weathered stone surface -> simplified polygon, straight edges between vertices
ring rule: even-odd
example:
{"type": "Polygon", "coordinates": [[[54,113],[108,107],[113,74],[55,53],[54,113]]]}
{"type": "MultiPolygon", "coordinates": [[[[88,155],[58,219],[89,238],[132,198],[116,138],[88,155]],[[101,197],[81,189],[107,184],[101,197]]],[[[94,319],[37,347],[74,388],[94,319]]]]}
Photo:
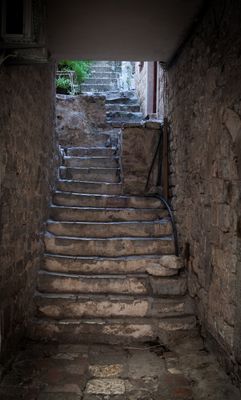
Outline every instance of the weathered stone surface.
{"type": "Polygon", "coordinates": [[[169,256],[163,256],[160,260],[160,265],[153,266],[153,265],[148,266],[146,270],[147,273],[154,276],[160,276],[175,275],[180,268],[182,268],[182,263],[181,259],[175,256],[171,255],[169,256]]]}
{"type": "Polygon", "coordinates": [[[193,313],[193,307],[192,303],[188,297],[166,298],[138,297],[135,293],[134,297],[130,295],[126,296],[117,294],[107,295],[98,295],[94,294],[90,295],[76,294],[77,295],[65,294],[43,293],[36,296],[35,301],[39,316],[49,318],[61,319],[70,318],[89,318],[93,317],[103,318],[107,318],[123,316],[130,317],[151,317],[164,318],[168,316],[179,316],[193,313]]]}
{"type": "Polygon", "coordinates": [[[124,380],[118,379],[94,379],[89,381],[87,385],[86,392],[90,394],[96,394],[113,395],[124,394],[125,392],[125,385],[124,380]]]}
{"type": "Polygon", "coordinates": [[[240,262],[240,205],[241,155],[240,151],[241,135],[241,119],[240,96],[241,67],[239,53],[241,6],[240,1],[234,1],[219,18],[218,29],[213,21],[213,16],[221,15],[221,4],[216,0],[210,3],[209,9],[194,35],[190,39],[178,60],[166,74],[168,93],[168,112],[170,127],[171,182],[173,198],[172,203],[175,210],[181,250],[185,257],[185,263],[189,272],[188,280],[190,293],[196,299],[198,316],[204,329],[209,331],[233,359],[241,357],[241,320],[240,291],[241,285],[240,262]]]}
{"type": "Polygon", "coordinates": [[[115,257],[116,253],[119,256],[124,256],[156,254],[162,255],[163,254],[172,254],[174,251],[173,243],[171,237],[169,236],[158,238],[126,238],[122,237],[112,238],[93,238],[65,237],[46,234],[44,238],[46,251],[53,254],[58,254],[74,256],[86,256],[115,257]]]}
{"type": "MultiPolygon", "coordinates": [[[[160,131],[152,128],[148,128],[144,126],[134,127],[123,127],[122,134],[122,150],[121,157],[122,161],[123,183],[123,189],[124,193],[133,194],[143,194],[146,190],[145,186],[146,186],[148,175],[152,162],[158,143],[160,131]]],[[[155,163],[149,182],[149,187],[155,187],[157,182],[157,163],[155,163]]]]}
{"type": "MultiPolygon", "coordinates": [[[[45,256],[43,263],[43,269],[45,269],[54,272],[64,272],[84,274],[88,273],[91,274],[104,274],[108,273],[110,274],[145,273],[150,268],[159,270],[161,260],[163,256],[152,255],[150,256],[136,256],[107,258],[95,257],[77,257],[54,255],[49,254],[45,256]]],[[[168,277],[170,271],[175,274],[174,268],[166,271],[168,277]]]]}
{"type": "Polygon", "coordinates": [[[5,350],[8,344],[12,350],[17,343],[32,311],[32,299],[35,285],[36,273],[43,248],[40,233],[43,228],[43,224],[48,217],[48,206],[55,178],[56,151],[54,129],[54,67],[49,64],[21,65],[1,66],[0,90],[1,94],[0,103],[1,114],[0,131],[1,152],[0,159],[0,229],[1,233],[0,304],[0,311],[1,351],[5,350]]]}
{"type": "Polygon", "coordinates": [[[108,142],[108,138],[102,137],[98,133],[100,129],[105,127],[106,120],[105,107],[105,97],[96,95],[84,95],[74,96],[56,95],[56,102],[57,131],[59,142],[62,146],[69,145],[67,146],[74,145],[80,146],[81,145],[100,145],[105,146],[108,142]]]}
{"type": "MultiPolygon", "coordinates": [[[[168,220],[163,220],[160,221],[149,222],[151,221],[133,222],[71,222],[48,221],[47,227],[47,231],[56,235],[67,236],[100,238],[113,237],[152,237],[166,236],[172,234],[172,226],[168,220]]],[[[170,270],[167,268],[162,268],[166,271],[170,270]]]]}

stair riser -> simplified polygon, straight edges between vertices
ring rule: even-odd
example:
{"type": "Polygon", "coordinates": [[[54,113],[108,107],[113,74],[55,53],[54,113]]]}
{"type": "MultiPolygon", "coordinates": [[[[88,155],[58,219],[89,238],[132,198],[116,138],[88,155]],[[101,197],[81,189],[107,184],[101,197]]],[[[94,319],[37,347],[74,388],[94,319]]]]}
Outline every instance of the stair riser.
{"type": "Polygon", "coordinates": [[[141,197],[112,197],[100,196],[76,195],[68,193],[55,193],[53,199],[53,203],[57,205],[63,206],[90,207],[99,207],[103,208],[107,207],[109,208],[113,207],[116,208],[126,207],[132,208],[130,207],[137,208],[157,208],[161,209],[162,205],[158,199],[149,199],[141,197]]]}
{"type": "Polygon", "coordinates": [[[72,147],[74,148],[67,148],[67,155],[70,156],[75,156],[79,157],[84,156],[93,156],[102,157],[115,156],[117,151],[115,148],[108,147],[86,148],[76,148],[72,147]]]}
{"type": "Polygon", "coordinates": [[[118,88],[118,85],[115,83],[109,83],[104,84],[82,84],[81,87],[81,91],[84,92],[105,92],[113,90],[118,88]]]}
{"type": "Polygon", "coordinates": [[[113,209],[113,210],[93,208],[86,209],[70,208],[52,207],[50,210],[50,215],[53,220],[60,221],[72,221],[79,222],[83,221],[102,222],[139,221],[150,221],[157,220],[161,218],[166,216],[166,211],[162,209],[145,209],[147,210],[139,209],[113,209]]]}
{"type": "Polygon", "coordinates": [[[150,223],[146,224],[140,223],[117,223],[101,224],[70,223],[48,223],[47,228],[48,231],[58,236],[65,236],[106,238],[109,237],[157,237],[171,235],[172,233],[172,228],[170,223],[164,221],[161,223],[150,223]]]}
{"type": "Polygon", "coordinates": [[[43,268],[47,270],[54,272],[85,274],[129,274],[144,273],[151,268],[158,270],[159,276],[173,276],[177,274],[179,270],[174,268],[165,268],[160,266],[161,257],[151,257],[146,259],[142,257],[138,259],[134,258],[123,258],[117,259],[115,258],[111,259],[90,258],[86,259],[66,257],[56,257],[49,255],[45,256],[43,268]]]}
{"type": "Polygon", "coordinates": [[[186,315],[193,313],[193,308],[190,302],[184,299],[176,301],[177,300],[165,300],[167,299],[154,300],[150,298],[136,299],[101,299],[69,298],[52,298],[37,296],[35,300],[37,307],[38,314],[40,317],[44,317],[56,319],[77,318],[95,318],[142,317],[151,317],[164,318],[169,316],[186,315]]]}
{"type": "Polygon", "coordinates": [[[92,75],[92,76],[85,80],[85,85],[108,85],[113,86],[111,85],[117,86],[118,84],[118,80],[116,76],[112,78],[106,78],[102,77],[98,78],[92,75]]]}
{"type": "MultiPolygon", "coordinates": [[[[76,129],[69,133],[72,135],[71,138],[66,138],[60,143],[64,144],[69,145],[72,143],[72,139],[74,140],[73,143],[81,143],[81,146],[86,147],[95,147],[97,146],[103,148],[117,145],[117,143],[116,138],[112,138],[109,134],[87,134],[83,133],[80,129],[76,129]]],[[[104,119],[103,121],[103,127],[107,126],[106,125],[104,119]]]]}
{"type": "Polygon", "coordinates": [[[115,72],[98,72],[98,69],[94,69],[90,75],[90,78],[101,79],[114,79],[118,78],[119,74],[115,72]]]}
{"type": "Polygon", "coordinates": [[[116,322],[104,321],[97,323],[90,321],[89,323],[85,321],[74,323],[70,321],[61,323],[53,321],[40,321],[32,326],[28,333],[29,337],[34,340],[57,341],[61,343],[103,343],[111,344],[143,342],[150,341],[159,338],[160,343],[169,346],[180,341],[184,337],[192,337],[197,335],[196,320],[194,317],[176,319],[174,322],[170,319],[164,320],[160,322],[147,319],[143,322],[122,320],[116,322]]]}
{"type": "Polygon", "coordinates": [[[122,98],[116,98],[110,99],[106,99],[106,105],[111,104],[120,104],[118,105],[122,104],[131,105],[136,105],[136,104],[138,100],[136,98],[132,98],[124,97],[122,98]]]}
{"type": "Polygon", "coordinates": [[[94,170],[88,170],[84,173],[83,170],[75,168],[66,168],[62,167],[61,169],[60,167],[60,177],[61,179],[86,181],[93,182],[103,182],[116,183],[120,182],[120,178],[119,171],[120,170],[116,169],[109,171],[101,169],[99,170],[97,169],[93,171],[94,170]]]}
{"type": "Polygon", "coordinates": [[[164,239],[156,239],[145,241],[141,239],[131,239],[133,240],[125,239],[91,239],[87,240],[83,239],[61,238],[61,237],[56,238],[45,236],[45,244],[47,252],[54,254],[58,254],[75,256],[105,256],[107,257],[135,255],[156,254],[160,255],[165,254],[172,254],[174,250],[172,241],[164,239]]]}
{"type": "Polygon", "coordinates": [[[140,112],[140,107],[137,103],[137,105],[130,105],[112,104],[107,104],[106,107],[107,112],[124,112],[122,111],[131,112],[140,112]]]}
{"type": "Polygon", "coordinates": [[[117,195],[122,193],[122,187],[120,184],[116,184],[94,183],[85,182],[63,181],[59,181],[57,184],[57,190],[68,192],[72,192],[85,194],[92,194],[90,193],[97,194],[95,193],[102,194],[106,194],[117,195]]]}
{"type": "Polygon", "coordinates": [[[40,272],[38,275],[38,290],[41,292],[49,293],[88,294],[107,294],[130,295],[150,295],[155,297],[166,296],[181,296],[185,295],[187,289],[186,280],[182,278],[161,278],[155,277],[155,281],[147,275],[131,276],[127,275],[123,276],[93,276],[63,275],[40,272]]]}
{"type": "Polygon", "coordinates": [[[83,168],[89,167],[92,168],[117,168],[118,166],[118,159],[116,158],[110,159],[112,158],[65,158],[64,163],[66,167],[74,168],[72,167],[83,168]]]}

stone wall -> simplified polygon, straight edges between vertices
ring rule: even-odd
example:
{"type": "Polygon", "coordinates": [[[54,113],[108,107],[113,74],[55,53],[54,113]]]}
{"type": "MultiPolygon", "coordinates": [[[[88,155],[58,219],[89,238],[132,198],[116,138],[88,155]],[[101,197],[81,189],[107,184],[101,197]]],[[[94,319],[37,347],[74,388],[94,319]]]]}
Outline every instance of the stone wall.
{"type": "Polygon", "coordinates": [[[86,139],[88,143],[92,136],[96,136],[101,130],[106,128],[106,119],[105,96],[91,95],[80,95],[76,96],[58,95],[56,97],[56,108],[57,126],[56,124],[58,139],[61,146],[74,146],[85,145],[86,139]]]}
{"type": "Polygon", "coordinates": [[[171,134],[170,140],[172,200],[176,215],[181,251],[185,258],[188,271],[189,291],[196,300],[198,316],[204,331],[209,332],[230,357],[229,361],[236,359],[241,365],[241,253],[240,249],[241,225],[241,209],[240,204],[241,184],[241,71],[240,38],[241,3],[237,0],[231,2],[215,0],[210,2],[209,8],[179,57],[167,72],[168,115],[170,120],[171,134]]]}
{"type": "Polygon", "coordinates": [[[126,124],[122,129],[121,140],[121,164],[123,188],[123,192],[127,194],[143,194],[149,191],[152,192],[156,192],[157,177],[158,169],[158,157],[157,157],[148,183],[148,187],[146,189],[146,185],[148,178],[148,176],[157,147],[160,135],[160,122],[148,121],[147,122],[138,124],[134,126],[126,124]]]}
{"type": "Polygon", "coordinates": [[[52,65],[44,64],[40,65],[16,66],[0,67],[0,107],[1,111],[0,120],[0,140],[1,144],[0,163],[0,240],[1,244],[0,261],[0,340],[2,352],[8,348],[17,344],[17,340],[23,332],[28,318],[32,311],[32,303],[36,271],[39,266],[43,247],[41,236],[43,225],[48,216],[48,205],[54,180],[55,162],[55,139],[53,134],[54,114],[54,69],[52,65]]]}
{"type": "Polygon", "coordinates": [[[144,116],[146,115],[147,105],[147,69],[148,63],[144,61],[142,66],[141,67],[142,62],[136,62],[135,67],[135,85],[137,96],[140,102],[141,113],[142,112],[144,116]]]}

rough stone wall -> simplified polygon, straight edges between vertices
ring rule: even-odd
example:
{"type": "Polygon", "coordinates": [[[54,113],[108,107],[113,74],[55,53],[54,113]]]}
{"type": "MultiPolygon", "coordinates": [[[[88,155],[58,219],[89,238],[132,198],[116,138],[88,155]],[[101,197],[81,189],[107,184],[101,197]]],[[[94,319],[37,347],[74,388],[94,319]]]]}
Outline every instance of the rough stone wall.
{"type": "Polygon", "coordinates": [[[140,62],[136,62],[135,67],[135,84],[136,92],[140,102],[140,109],[144,116],[146,115],[147,105],[147,67],[148,63],[144,62],[142,69],[140,69],[140,62]]]}
{"type": "Polygon", "coordinates": [[[188,269],[189,291],[196,300],[198,316],[204,329],[209,332],[224,349],[231,354],[241,363],[241,309],[240,304],[241,284],[241,254],[240,250],[241,222],[240,192],[241,164],[241,57],[240,48],[241,24],[241,3],[237,0],[231,2],[215,0],[211,2],[205,15],[179,57],[167,73],[168,116],[170,121],[171,133],[170,139],[172,200],[176,215],[181,251],[185,257],[188,269]]]}
{"type": "Polygon", "coordinates": [[[155,192],[156,190],[158,165],[158,157],[156,160],[150,176],[147,189],[146,186],[148,176],[157,147],[160,135],[160,123],[148,121],[143,124],[142,123],[132,126],[127,124],[123,127],[121,137],[121,166],[122,172],[123,192],[127,194],[143,194],[149,191],[155,192]]]}
{"type": "Polygon", "coordinates": [[[79,146],[80,144],[84,145],[86,140],[88,140],[92,136],[96,136],[102,129],[106,128],[106,119],[105,96],[91,95],[67,96],[65,95],[56,95],[56,111],[57,125],[56,125],[59,143],[60,145],[64,146],[68,145],[79,146]]]}
{"type": "Polygon", "coordinates": [[[23,332],[28,318],[32,311],[32,303],[36,271],[39,265],[43,247],[41,237],[43,225],[47,218],[52,185],[54,181],[55,147],[55,139],[53,134],[54,120],[54,67],[48,63],[40,65],[14,66],[0,67],[0,140],[1,144],[0,163],[0,241],[1,245],[0,258],[0,340],[1,346],[0,353],[15,345],[23,332]]]}

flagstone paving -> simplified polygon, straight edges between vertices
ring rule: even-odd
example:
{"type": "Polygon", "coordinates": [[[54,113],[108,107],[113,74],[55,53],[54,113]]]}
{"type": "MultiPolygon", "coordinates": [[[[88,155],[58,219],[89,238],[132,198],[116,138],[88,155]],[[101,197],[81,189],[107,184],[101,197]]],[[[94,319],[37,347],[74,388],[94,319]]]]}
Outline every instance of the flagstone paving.
{"type": "Polygon", "coordinates": [[[7,400],[162,400],[241,400],[240,391],[233,385],[212,354],[205,349],[202,342],[198,337],[184,341],[170,350],[157,343],[127,346],[89,345],[51,345],[27,343],[7,369],[3,370],[2,381],[0,387],[0,400],[7,400]]]}

